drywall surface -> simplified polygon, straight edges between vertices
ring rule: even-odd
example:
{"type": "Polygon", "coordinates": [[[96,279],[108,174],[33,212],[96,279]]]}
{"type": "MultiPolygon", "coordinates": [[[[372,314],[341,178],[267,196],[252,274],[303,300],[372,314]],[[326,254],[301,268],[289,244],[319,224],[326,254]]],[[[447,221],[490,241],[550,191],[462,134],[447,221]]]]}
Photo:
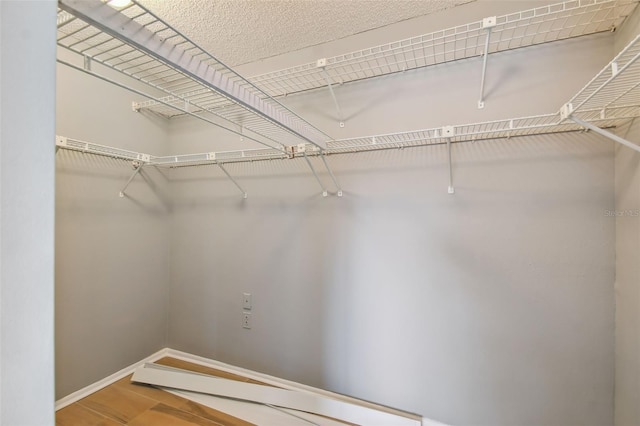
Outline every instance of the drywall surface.
{"type": "MultiPolygon", "coordinates": [[[[145,169],[130,183],[124,199],[117,196],[134,171],[130,162],[59,150],[56,156],[56,397],[60,398],[140,360],[166,345],[166,320],[169,271],[168,218],[170,208],[164,176],[153,168],[145,169]]],[[[132,112],[131,101],[139,99],[136,95],[63,66],[58,65],[57,133],[63,136],[160,155],[167,150],[167,129],[164,120],[132,112]]]]}
{"type": "MultiPolygon", "coordinates": [[[[617,146],[615,157],[616,202],[613,211],[616,224],[616,285],[615,289],[616,299],[615,378],[615,426],[630,426],[640,424],[640,408],[637,403],[640,399],[640,264],[637,257],[640,252],[640,218],[638,214],[640,207],[640,154],[624,146],[617,146]]],[[[616,51],[620,51],[640,33],[640,8],[636,8],[635,12],[628,19],[623,27],[616,34],[616,51]]],[[[636,119],[633,124],[618,130],[619,135],[635,143],[640,145],[640,123],[636,119]]]]}
{"type": "Polygon", "coordinates": [[[0,6],[0,89],[2,93],[0,128],[1,149],[0,174],[0,242],[1,248],[0,303],[0,425],[31,426],[53,424],[54,378],[53,324],[54,312],[54,150],[52,142],[54,137],[55,71],[55,21],[56,3],[52,1],[1,1],[0,6]]]}
{"type": "MultiPolygon", "coordinates": [[[[220,170],[213,166],[172,170],[170,178],[174,203],[171,227],[171,298],[169,328],[170,347],[408,410],[446,423],[494,425],[605,425],[613,423],[615,222],[604,213],[614,205],[614,143],[593,134],[575,133],[460,144],[453,146],[455,195],[447,195],[448,175],[445,146],[329,156],[328,160],[346,193],[339,199],[319,159],[311,159],[331,195],[325,198],[303,159],[235,164],[226,167],[250,195],[246,201],[220,170]],[[253,294],[252,329],[242,329],[242,292],[253,294]]],[[[330,95],[323,90],[285,99],[288,105],[335,137],[358,136],[556,111],[612,58],[613,36],[603,35],[490,56],[485,110],[476,109],[481,62],[469,60],[341,86],[336,91],[346,118],[345,129],[339,129],[330,95]]],[[[202,153],[238,142],[189,119],[173,121],[170,134],[173,151],[202,153]]]]}
{"type": "MultiPolygon", "coordinates": [[[[615,404],[615,425],[620,426],[630,426],[640,424],[640,408],[637,403],[640,399],[640,264],[638,258],[640,251],[640,154],[624,146],[616,147],[615,161],[616,177],[616,201],[611,218],[616,224],[616,299],[615,404]]],[[[640,145],[640,123],[636,120],[634,124],[620,131],[620,135],[640,145]]]]}

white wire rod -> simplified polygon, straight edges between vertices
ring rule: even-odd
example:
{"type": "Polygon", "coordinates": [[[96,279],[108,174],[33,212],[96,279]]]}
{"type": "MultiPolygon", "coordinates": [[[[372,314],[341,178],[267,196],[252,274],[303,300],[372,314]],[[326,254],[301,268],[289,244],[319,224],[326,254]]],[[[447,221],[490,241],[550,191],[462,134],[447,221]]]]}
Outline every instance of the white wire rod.
{"type": "Polygon", "coordinates": [[[244,199],[247,199],[248,195],[247,193],[239,184],[228,172],[221,163],[217,163],[218,166],[234,184],[242,193],[244,199]]]}
{"type": "Polygon", "coordinates": [[[478,103],[478,108],[480,109],[484,108],[484,91],[486,72],[489,46],[491,34],[491,28],[487,28],[486,32],[485,49],[483,53],[483,59],[481,79],[479,100],[478,103]]]}
{"type": "Polygon", "coordinates": [[[612,133],[590,123],[574,117],[570,115],[569,119],[582,126],[595,132],[612,140],[630,148],[640,153],[640,146],[629,141],[612,133]]]}
{"type": "Polygon", "coordinates": [[[338,182],[332,170],[329,166],[327,161],[325,157],[325,155],[321,154],[319,155],[325,166],[337,190],[337,194],[339,198],[343,196],[343,192],[341,187],[338,182]]]}
{"type": "Polygon", "coordinates": [[[306,151],[303,154],[303,156],[311,170],[322,190],[322,194],[324,198],[328,196],[328,192],[324,186],[317,173],[311,162],[307,156],[306,151]]]}
{"type": "MultiPolygon", "coordinates": [[[[488,51],[494,52],[609,30],[620,23],[637,4],[637,0],[572,0],[497,17],[497,25],[492,30],[496,40],[490,44],[496,47],[488,51]],[[559,21],[569,21],[570,28],[557,28],[553,24],[559,21]],[[584,15],[590,19],[586,22],[581,20],[584,15]],[[527,32],[529,28],[535,29],[534,33],[527,32]],[[514,39],[519,42],[515,47],[514,39]]],[[[452,59],[460,59],[479,55],[478,34],[482,27],[482,21],[472,23],[341,55],[327,59],[326,71],[333,77],[345,82],[443,62],[452,59]],[[406,63],[402,66],[388,59],[401,56],[413,63],[406,63]],[[449,51],[445,48],[438,52],[438,47],[448,45],[453,46],[449,51]],[[424,59],[428,56],[433,56],[434,60],[430,62],[424,59]],[[471,47],[467,43],[470,39],[476,40],[471,47]],[[426,49],[432,49],[434,53],[427,53],[426,49]],[[345,69],[351,66],[351,72],[345,69]]],[[[323,80],[312,76],[312,84],[295,83],[295,79],[320,74],[314,62],[259,75],[250,79],[256,84],[269,88],[269,93],[273,96],[321,87],[323,80]]]]}
{"type": "MultiPolygon", "coordinates": [[[[240,132],[232,128],[216,122],[178,106],[177,105],[173,105],[144,92],[121,83],[99,74],[93,71],[87,70],[65,61],[57,59],[57,62],[66,66],[122,88],[154,101],[165,105],[170,108],[179,110],[185,114],[197,118],[210,124],[214,125],[244,138],[248,139],[270,148],[285,152],[280,146],[275,147],[265,142],[245,133],[240,132]]],[[[230,125],[237,126],[237,124],[230,122],[230,125]]],[[[216,116],[224,120],[227,121],[224,117],[216,116]]],[[[269,139],[265,136],[261,135],[260,136],[269,139]]]]}
{"type": "Polygon", "coordinates": [[[340,127],[344,127],[344,122],[341,110],[335,94],[332,85],[331,80],[326,70],[323,70],[323,74],[324,74],[329,91],[332,98],[337,111],[337,115],[340,127]]]}
{"type": "Polygon", "coordinates": [[[126,189],[130,184],[138,173],[140,173],[143,167],[143,164],[137,164],[139,165],[134,165],[135,170],[122,189],[119,193],[119,198],[124,198],[126,189]]]}
{"type": "MultiPolygon", "coordinates": [[[[118,39],[157,59],[206,86],[211,88],[257,114],[275,125],[305,141],[315,144],[322,148],[326,138],[324,134],[293,113],[281,104],[265,95],[265,100],[260,97],[252,90],[246,90],[248,86],[255,87],[248,82],[246,86],[237,83],[236,79],[246,81],[235,72],[208,54],[209,58],[225,69],[223,72],[205,61],[198,59],[188,52],[194,50],[203,51],[183,36],[187,48],[162,38],[145,26],[145,22],[139,22],[120,13],[99,0],[60,0],[59,4],[60,8],[86,21],[110,36],[118,39]]],[[[133,3],[156,21],[154,25],[166,28],[172,28],[139,4],[133,3]]]]}
{"type": "Polygon", "coordinates": [[[573,111],[577,111],[581,108],[602,90],[608,86],[614,80],[628,69],[634,65],[640,56],[640,35],[638,35],[592,79],[567,103],[573,106],[573,111]]]}

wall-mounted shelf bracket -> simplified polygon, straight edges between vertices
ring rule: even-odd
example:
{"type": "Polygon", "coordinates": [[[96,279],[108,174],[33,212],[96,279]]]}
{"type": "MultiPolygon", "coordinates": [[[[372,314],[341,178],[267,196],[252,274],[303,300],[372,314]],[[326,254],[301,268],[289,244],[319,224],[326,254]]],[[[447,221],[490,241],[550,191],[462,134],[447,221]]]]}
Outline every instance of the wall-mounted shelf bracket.
{"type": "MultiPolygon", "coordinates": [[[[243,196],[244,200],[248,198],[248,194],[247,193],[239,184],[228,172],[225,168],[222,163],[217,163],[218,166],[233,183],[241,192],[243,196]]],[[[209,159],[215,160],[215,152],[213,152],[209,154],[209,159]]]]}
{"type": "Polygon", "coordinates": [[[339,121],[339,126],[343,129],[345,125],[342,113],[333,88],[330,77],[326,70],[327,58],[317,59],[316,66],[321,69],[326,82],[330,93],[337,111],[337,117],[339,121]]]}
{"type": "Polygon", "coordinates": [[[572,103],[566,103],[561,107],[560,112],[560,117],[561,121],[563,121],[570,118],[574,110],[573,105],[572,103]]]}
{"type": "Polygon", "coordinates": [[[482,71],[480,89],[480,95],[478,103],[478,108],[480,109],[484,108],[484,89],[486,73],[488,55],[489,51],[489,46],[491,33],[491,29],[496,26],[497,22],[497,17],[495,16],[483,18],[482,24],[482,28],[486,30],[486,36],[483,57],[482,71]]]}
{"type": "Polygon", "coordinates": [[[122,189],[119,193],[119,198],[124,198],[126,189],[138,173],[140,173],[144,164],[139,161],[135,160],[133,162],[132,160],[132,165],[135,170],[122,189]]]}
{"type": "Polygon", "coordinates": [[[87,71],[91,71],[92,58],[90,56],[86,55],[84,57],[84,69],[87,71]]]}
{"type": "Polygon", "coordinates": [[[314,176],[321,188],[323,197],[327,197],[328,196],[328,192],[322,183],[315,169],[307,156],[306,152],[306,148],[305,144],[300,144],[297,148],[297,152],[303,154],[305,160],[313,173],[314,176]]]}
{"type": "Polygon", "coordinates": [[[630,148],[640,153],[640,146],[636,144],[614,134],[606,130],[600,128],[588,122],[579,119],[572,116],[570,116],[569,119],[582,126],[612,140],[630,148]]]}
{"type": "Polygon", "coordinates": [[[322,160],[333,182],[337,189],[337,194],[338,198],[343,196],[343,192],[334,174],[328,164],[326,160],[325,155],[321,154],[320,157],[322,160]]]}
{"type": "Polygon", "coordinates": [[[452,126],[446,126],[442,128],[442,136],[447,138],[448,165],[449,175],[449,179],[448,194],[454,194],[455,190],[453,185],[452,162],[451,142],[451,138],[455,136],[455,128],[452,126]]]}

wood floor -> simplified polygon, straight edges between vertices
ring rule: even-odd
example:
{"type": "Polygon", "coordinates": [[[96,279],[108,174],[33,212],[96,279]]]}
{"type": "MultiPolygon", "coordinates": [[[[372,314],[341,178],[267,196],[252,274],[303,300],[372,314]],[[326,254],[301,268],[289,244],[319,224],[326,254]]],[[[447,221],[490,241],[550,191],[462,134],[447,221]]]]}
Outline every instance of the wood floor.
{"type": "MultiPolygon", "coordinates": [[[[148,385],[130,383],[131,375],[120,380],[56,412],[56,426],[114,426],[119,425],[144,426],[183,426],[190,425],[213,426],[244,426],[253,424],[148,385]]],[[[240,381],[252,383],[265,384],[240,376],[168,357],[160,360],[156,363],[240,381]]]]}

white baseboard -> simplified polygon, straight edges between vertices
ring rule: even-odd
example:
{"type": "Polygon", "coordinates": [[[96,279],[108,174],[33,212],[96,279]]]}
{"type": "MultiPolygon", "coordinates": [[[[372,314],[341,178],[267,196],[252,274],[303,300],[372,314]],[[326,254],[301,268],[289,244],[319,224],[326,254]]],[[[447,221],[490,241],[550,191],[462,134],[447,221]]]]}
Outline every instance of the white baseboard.
{"type": "Polygon", "coordinates": [[[60,399],[55,402],[55,411],[59,410],[77,401],[86,397],[134,372],[139,367],[143,365],[147,362],[154,362],[166,356],[170,350],[168,348],[164,348],[144,359],[133,364],[103,379],[68,395],[60,399]]]}
{"type": "Polygon", "coordinates": [[[446,426],[445,424],[425,418],[419,415],[399,410],[340,394],[316,388],[280,378],[238,367],[203,357],[168,348],[164,348],[146,358],[88,386],[60,399],[55,402],[55,411],[59,410],[131,374],[139,367],[148,362],[154,362],[164,357],[170,357],[242,376],[286,389],[300,391],[330,397],[341,401],[360,405],[393,414],[402,416],[421,421],[423,426],[446,426]]]}

